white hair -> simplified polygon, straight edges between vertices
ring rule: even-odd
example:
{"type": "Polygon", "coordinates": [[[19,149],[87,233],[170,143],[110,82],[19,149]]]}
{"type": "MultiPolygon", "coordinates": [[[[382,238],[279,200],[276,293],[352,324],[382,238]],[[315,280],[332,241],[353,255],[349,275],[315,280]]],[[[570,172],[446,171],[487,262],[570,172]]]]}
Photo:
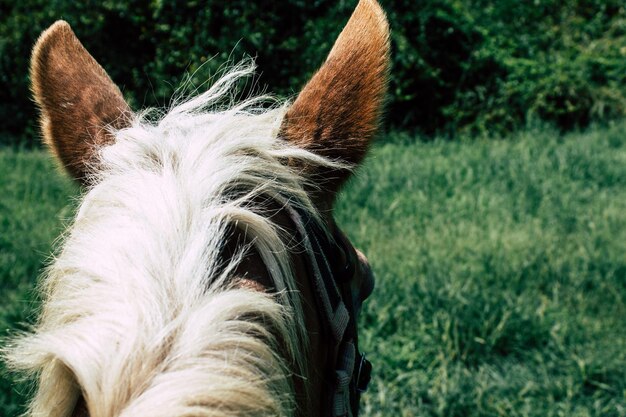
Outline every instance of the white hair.
{"type": "Polygon", "coordinates": [[[150,122],[145,114],[137,116],[131,127],[114,132],[116,143],[101,149],[99,163],[73,223],[58,254],[48,269],[41,284],[44,299],[40,319],[32,332],[13,339],[4,353],[12,367],[39,376],[38,388],[28,412],[31,417],[67,417],[82,394],[92,417],[255,416],[285,416],[294,414],[293,376],[305,377],[305,337],[303,315],[290,262],[289,246],[276,225],[264,215],[256,202],[261,196],[300,206],[317,215],[303,185],[304,180],[286,161],[301,160],[308,164],[335,166],[339,165],[276,138],[286,107],[263,108],[261,99],[249,99],[228,108],[220,107],[230,96],[234,83],[254,70],[250,65],[235,67],[201,95],[175,106],[157,122],[150,122]],[[243,248],[230,260],[219,259],[220,248],[232,226],[245,231],[269,272],[277,293],[269,294],[233,286],[233,271],[251,245],[243,248]]]}

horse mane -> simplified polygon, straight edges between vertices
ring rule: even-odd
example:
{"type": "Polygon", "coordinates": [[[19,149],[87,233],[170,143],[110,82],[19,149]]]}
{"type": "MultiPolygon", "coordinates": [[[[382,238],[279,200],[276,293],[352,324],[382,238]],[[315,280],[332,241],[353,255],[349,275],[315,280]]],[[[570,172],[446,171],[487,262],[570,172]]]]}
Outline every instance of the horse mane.
{"type": "Polygon", "coordinates": [[[306,337],[303,314],[291,265],[289,241],[266,214],[260,202],[267,198],[307,209],[314,218],[319,216],[305,190],[305,180],[288,161],[342,168],[346,167],[284,142],[277,137],[287,107],[281,106],[265,107],[266,98],[252,98],[233,105],[233,86],[254,71],[252,65],[246,64],[234,67],[203,94],[177,104],[156,121],[150,121],[150,112],[137,115],[129,128],[114,131],[115,143],[102,149],[91,174],[93,186],[85,190],[76,218],[40,285],[43,296],[40,318],[32,330],[11,340],[3,354],[13,368],[38,376],[38,387],[29,411],[29,416],[67,417],[81,395],[93,417],[134,416],[285,416],[294,414],[293,376],[306,378],[306,337]],[[262,259],[278,292],[270,294],[236,286],[231,275],[252,245],[262,259]],[[229,260],[219,254],[233,227],[244,231],[250,242],[229,260]]]}

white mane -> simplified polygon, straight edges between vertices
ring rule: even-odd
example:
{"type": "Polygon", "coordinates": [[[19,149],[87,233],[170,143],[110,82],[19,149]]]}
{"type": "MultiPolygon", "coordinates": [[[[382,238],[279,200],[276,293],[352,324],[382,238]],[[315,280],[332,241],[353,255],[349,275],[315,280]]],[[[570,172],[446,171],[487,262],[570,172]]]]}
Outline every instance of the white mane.
{"type": "Polygon", "coordinates": [[[82,393],[92,417],[259,416],[283,416],[294,414],[292,372],[303,375],[305,366],[303,316],[298,297],[289,296],[296,290],[288,250],[276,226],[254,207],[259,194],[302,206],[315,213],[303,186],[303,179],[284,163],[288,158],[326,165],[334,164],[276,138],[285,108],[262,110],[258,99],[252,99],[227,109],[217,108],[229,95],[234,82],[253,71],[250,66],[237,67],[222,78],[206,93],[176,106],[154,124],[139,116],[129,128],[115,132],[116,143],[102,149],[94,186],[86,192],[75,220],[55,261],[50,265],[41,286],[45,298],[40,319],[33,332],[14,340],[6,356],[14,367],[40,376],[29,416],[66,417],[82,393]],[[228,225],[236,225],[251,237],[279,292],[278,296],[232,287],[232,273],[243,253],[226,262],[218,256],[228,225]]]}

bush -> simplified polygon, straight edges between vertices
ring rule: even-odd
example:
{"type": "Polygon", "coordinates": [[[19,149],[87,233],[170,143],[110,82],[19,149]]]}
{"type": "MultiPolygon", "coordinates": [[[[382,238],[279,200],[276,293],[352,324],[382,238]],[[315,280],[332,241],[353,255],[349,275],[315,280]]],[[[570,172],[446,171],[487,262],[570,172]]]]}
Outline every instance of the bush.
{"type": "MultiPolygon", "coordinates": [[[[382,0],[392,26],[393,65],[387,121],[394,126],[453,136],[460,132],[502,134],[536,121],[551,123],[565,130],[623,117],[626,112],[626,9],[620,0],[537,0],[531,3],[514,0],[382,0]]],[[[0,143],[33,142],[36,116],[28,89],[28,62],[31,48],[39,33],[60,17],[69,21],[81,40],[121,87],[133,107],[165,106],[187,73],[193,74],[192,85],[199,85],[229,62],[237,61],[246,55],[256,57],[260,75],[257,83],[282,96],[292,96],[322,62],[354,6],[354,2],[322,0],[249,1],[243,0],[182,1],[110,0],[106,2],[58,0],[25,0],[18,2],[0,2],[0,118],[0,143]]]]}

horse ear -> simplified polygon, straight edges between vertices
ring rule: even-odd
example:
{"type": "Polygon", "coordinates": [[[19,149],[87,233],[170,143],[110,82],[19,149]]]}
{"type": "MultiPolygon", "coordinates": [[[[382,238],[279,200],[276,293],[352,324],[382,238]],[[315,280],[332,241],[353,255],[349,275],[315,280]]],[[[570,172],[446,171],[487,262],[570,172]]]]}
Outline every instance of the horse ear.
{"type": "MultiPolygon", "coordinates": [[[[324,64],[306,85],[286,114],[279,135],[292,143],[326,157],[353,165],[361,162],[376,131],[385,96],[389,63],[389,28],[384,11],[375,0],[360,0],[350,19],[336,41],[324,64]]],[[[324,180],[323,188],[334,194],[348,177],[349,172],[321,173],[324,180]]]]}
{"type": "Polygon", "coordinates": [[[46,144],[74,178],[84,183],[88,180],[90,166],[96,162],[97,150],[102,146],[112,143],[114,139],[110,132],[111,128],[118,129],[127,126],[130,122],[131,112],[119,89],[112,81],[104,70],[86,50],[75,35],[67,22],[57,21],[40,36],[33,50],[31,61],[31,79],[34,98],[40,109],[40,122],[44,140],[46,144]]]}

